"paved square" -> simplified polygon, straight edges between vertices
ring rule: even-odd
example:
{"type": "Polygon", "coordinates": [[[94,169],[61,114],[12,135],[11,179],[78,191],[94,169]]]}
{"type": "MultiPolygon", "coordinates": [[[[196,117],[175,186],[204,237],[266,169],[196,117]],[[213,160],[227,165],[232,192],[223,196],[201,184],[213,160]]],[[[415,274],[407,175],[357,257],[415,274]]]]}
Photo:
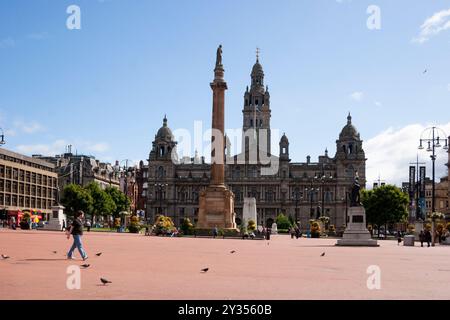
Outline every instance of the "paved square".
{"type": "Polygon", "coordinates": [[[36,231],[16,231],[0,229],[0,253],[10,255],[10,259],[4,260],[0,258],[0,299],[450,299],[450,247],[440,246],[429,248],[397,246],[397,241],[379,241],[380,248],[334,247],[335,239],[293,239],[283,235],[275,236],[269,241],[146,237],[142,235],[106,233],[85,233],[84,242],[89,258],[90,268],[81,270],[81,290],[67,290],[67,266],[84,264],[81,260],[70,261],[65,259],[65,254],[71,243],[62,232],[36,231]],[[377,265],[381,270],[381,290],[368,290],[367,285],[367,267],[377,265]],[[106,277],[113,283],[103,287],[99,277],[106,277]],[[207,273],[199,272],[204,267],[210,267],[207,273]],[[99,257],[95,256],[98,251],[104,253],[99,257]]]}

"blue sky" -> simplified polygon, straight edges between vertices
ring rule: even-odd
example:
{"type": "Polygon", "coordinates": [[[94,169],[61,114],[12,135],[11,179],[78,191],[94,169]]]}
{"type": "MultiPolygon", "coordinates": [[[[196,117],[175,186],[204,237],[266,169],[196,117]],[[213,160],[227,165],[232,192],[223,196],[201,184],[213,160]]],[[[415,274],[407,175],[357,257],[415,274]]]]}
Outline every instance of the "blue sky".
{"type": "MultiPolygon", "coordinates": [[[[204,127],[210,127],[212,94],[209,84],[212,79],[216,47],[222,43],[226,79],[229,89],[226,94],[226,128],[239,128],[242,124],[243,93],[250,80],[250,70],[255,61],[256,46],[261,48],[260,60],[271,95],[272,127],[286,133],[290,141],[291,158],[299,163],[311,155],[313,160],[327,148],[332,155],[335,151],[335,142],[349,112],[365,143],[369,184],[379,175],[384,181],[397,183],[407,179],[409,162],[415,160],[421,130],[432,123],[441,127],[450,135],[450,1],[436,0],[303,0],[245,0],[213,1],[209,0],[165,1],[124,0],[33,0],[2,1],[0,6],[0,125],[6,133],[6,148],[28,154],[63,153],[65,144],[72,144],[79,153],[92,154],[103,161],[147,159],[154,136],[166,113],[172,129],[184,128],[192,130],[196,121],[203,121],[204,127]],[[66,29],[67,7],[74,4],[81,8],[81,30],[66,29]],[[369,4],[380,7],[381,30],[369,30],[366,25],[369,4]]],[[[446,154],[440,153],[437,164],[439,174],[445,174],[446,154]]],[[[428,160],[426,152],[420,152],[421,159],[428,160]]]]}

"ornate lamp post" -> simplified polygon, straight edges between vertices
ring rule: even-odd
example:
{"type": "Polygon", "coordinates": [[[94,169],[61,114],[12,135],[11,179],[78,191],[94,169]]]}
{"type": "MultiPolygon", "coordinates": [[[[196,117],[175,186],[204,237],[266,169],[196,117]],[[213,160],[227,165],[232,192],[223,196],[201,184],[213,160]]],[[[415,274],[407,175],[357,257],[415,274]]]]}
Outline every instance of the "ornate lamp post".
{"type": "Polygon", "coordinates": [[[5,144],[6,143],[4,139],[4,133],[2,128],[0,128],[1,133],[0,138],[0,146],[5,144]]]}
{"type": "MultiPolygon", "coordinates": [[[[316,194],[319,190],[319,188],[315,188],[313,184],[313,182],[316,178],[317,180],[317,176],[313,178],[311,178],[310,182],[310,186],[309,188],[305,188],[305,191],[308,196],[310,203],[310,218],[313,218],[314,213],[313,212],[313,197],[315,192],[316,194]]],[[[318,219],[318,216],[317,217],[318,219]]]]}
{"type": "Polygon", "coordinates": [[[163,192],[166,188],[168,185],[169,184],[161,183],[156,183],[155,186],[155,190],[158,190],[154,193],[158,194],[159,192],[159,198],[160,202],[159,209],[159,213],[162,214],[162,202],[163,192]]]}
{"type": "Polygon", "coordinates": [[[432,189],[432,212],[435,212],[435,167],[436,153],[436,149],[441,147],[447,152],[448,148],[447,136],[443,130],[437,127],[431,127],[424,130],[421,135],[419,148],[420,150],[424,149],[423,144],[424,142],[428,144],[426,151],[431,153],[430,157],[432,161],[432,182],[433,180],[432,189]],[[441,142],[440,134],[444,137],[445,141],[445,145],[442,147],[441,142]],[[422,138],[426,135],[428,135],[428,138],[422,138]]]}
{"type": "Polygon", "coordinates": [[[298,208],[298,204],[301,199],[303,199],[303,197],[300,191],[297,188],[293,191],[292,196],[292,200],[295,201],[295,222],[297,225],[297,226],[299,225],[298,208]]]}
{"type": "MultiPolygon", "coordinates": [[[[423,144],[424,142],[427,143],[427,147],[426,151],[431,153],[430,157],[432,161],[432,210],[431,214],[433,215],[435,212],[435,168],[436,152],[436,148],[442,147],[444,150],[448,150],[447,136],[443,130],[437,127],[433,126],[424,130],[421,135],[420,139],[420,143],[418,149],[424,149],[423,144]],[[443,148],[441,144],[441,138],[439,137],[444,137],[445,141],[443,148]],[[428,138],[424,138],[425,135],[428,138]]],[[[435,233],[433,227],[432,236],[432,246],[436,245],[435,244],[435,233]]]]}
{"type": "Polygon", "coordinates": [[[321,212],[322,216],[324,215],[325,209],[325,191],[324,189],[325,183],[332,181],[333,179],[332,175],[328,176],[328,177],[324,174],[322,174],[322,175],[319,180],[320,180],[321,184],[322,193],[321,198],[322,196],[322,203],[321,212]]]}

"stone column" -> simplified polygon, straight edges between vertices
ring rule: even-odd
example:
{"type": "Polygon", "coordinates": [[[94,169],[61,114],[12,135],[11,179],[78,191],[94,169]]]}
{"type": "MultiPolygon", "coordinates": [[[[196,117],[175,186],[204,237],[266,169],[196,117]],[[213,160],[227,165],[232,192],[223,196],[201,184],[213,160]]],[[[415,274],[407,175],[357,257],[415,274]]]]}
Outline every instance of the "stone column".
{"type": "Polygon", "coordinates": [[[223,78],[224,74],[223,64],[216,64],[214,81],[210,85],[213,91],[212,127],[211,164],[211,185],[218,186],[224,185],[224,122],[225,90],[227,90],[227,85],[223,78]]]}

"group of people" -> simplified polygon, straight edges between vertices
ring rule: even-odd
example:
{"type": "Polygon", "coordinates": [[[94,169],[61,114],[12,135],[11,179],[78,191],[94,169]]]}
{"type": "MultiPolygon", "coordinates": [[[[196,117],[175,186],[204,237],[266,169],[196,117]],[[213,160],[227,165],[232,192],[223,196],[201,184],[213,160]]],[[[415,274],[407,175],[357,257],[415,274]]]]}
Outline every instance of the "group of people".
{"type": "Polygon", "coordinates": [[[423,243],[426,242],[428,247],[430,247],[430,244],[432,240],[432,235],[430,231],[428,230],[421,230],[419,235],[419,239],[421,243],[421,247],[423,247],[423,243]]]}
{"type": "Polygon", "coordinates": [[[292,226],[289,231],[291,236],[291,238],[292,240],[295,236],[297,240],[299,238],[302,237],[302,233],[299,227],[297,226],[292,226]]]}

